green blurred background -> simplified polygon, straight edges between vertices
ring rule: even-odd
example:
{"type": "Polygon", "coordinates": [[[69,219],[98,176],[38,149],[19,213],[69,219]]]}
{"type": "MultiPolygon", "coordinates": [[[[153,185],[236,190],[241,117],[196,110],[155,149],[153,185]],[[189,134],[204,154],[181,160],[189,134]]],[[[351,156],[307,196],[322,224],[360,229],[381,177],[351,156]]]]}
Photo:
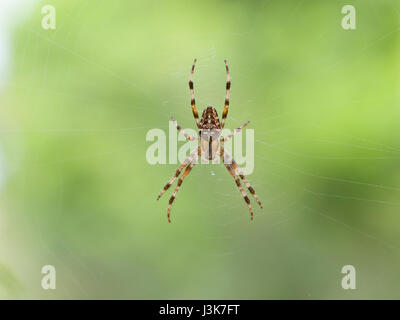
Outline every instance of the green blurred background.
{"type": "Polygon", "coordinates": [[[111,298],[136,299],[329,299],[400,298],[400,117],[400,4],[398,0],[326,1],[128,1],[58,0],[45,2],[18,1],[1,30],[3,49],[9,52],[0,87],[0,298],[69,299],[111,298]],[[224,58],[228,60],[232,79],[231,104],[226,127],[234,129],[249,119],[255,132],[255,171],[248,177],[265,206],[261,211],[254,202],[255,218],[251,223],[248,210],[230,175],[223,166],[196,166],[183,184],[172,210],[172,223],[168,224],[166,214],[170,191],[158,202],[156,197],[178,165],[149,165],[144,154],[151,143],[144,140],[150,128],[168,129],[168,120],[172,114],[184,128],[194,128],[188,85],[190,67],[195,56],[198,60],[195,75],[195,92],[199,109],[214,104],[221,115],[225,92],[224,58]],[[341,7],[353,4],[357,11],[357,30],[345,31],[341,26],[341,7]],[[49,263],[57,269],[57,290],[43,290],[41,268],[49,263]],[[341,268],[349,263],[357,269],[357,290],[343,290],[341,268]],[[57,18],[56,30],[44,30],[41,26],[43,4],[55,5],[57,18]]]}

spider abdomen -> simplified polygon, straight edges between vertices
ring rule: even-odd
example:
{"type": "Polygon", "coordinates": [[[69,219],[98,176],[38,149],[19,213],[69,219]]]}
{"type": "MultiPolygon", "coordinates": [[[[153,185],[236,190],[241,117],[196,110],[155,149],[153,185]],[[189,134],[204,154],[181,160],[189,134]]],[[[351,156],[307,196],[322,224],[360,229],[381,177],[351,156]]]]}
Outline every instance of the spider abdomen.
{"type": "Polygon", "coordinates": [[[219,150],[220,142],[221,127],[217,112],[215,108],[209,105],[203,112],[202,117],[200,123],[199,134],[200,138],[200,143],[202,155],[204,159],[213,160],[217,155],[217,151],[219,150]]]}

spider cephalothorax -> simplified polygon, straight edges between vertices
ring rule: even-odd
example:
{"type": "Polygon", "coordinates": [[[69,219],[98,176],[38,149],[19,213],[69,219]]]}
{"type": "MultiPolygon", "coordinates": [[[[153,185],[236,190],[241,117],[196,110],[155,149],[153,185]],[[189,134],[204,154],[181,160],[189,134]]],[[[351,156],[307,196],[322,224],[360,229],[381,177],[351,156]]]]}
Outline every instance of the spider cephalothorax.
{"type": "Polygon", "coordinates": [[[203,129],[221,129],[221,127],[217,112],[215,108],[211,106],[208,106],[203,112],[202,117],[199,124],[200,128],[200,130],[203,129]]]}
{"type": "Polygon", "coordinates": [[[254,190],[245,177],[239,166],[229,153],[225,151],[221,143],[228,141],[233,136],[244,128],[250,122],[248,121],[226,137],[222,138],[220,136],[225,123],[229,108],[229,96],[231,84],[229,70],[226,60],[225,63],[227,75],[225,103],[222,115],[222,122],[220,123],[216,109],[209,105],[203,112],[200,121],[196,106],[193,85],[193,76],[196,60],[195,58],[192,68],[189,83],[192,110],[199,132],[199,137],[193,137],[188,135],[177,123],[172,117],[172,120],[179,131],[189,140],[197,140],[199,144],[198,148],[191,153],[184,161],[177,170],[175,174],[165,186],[157,198],[157,201],[178,177],[183,169],[186,167],[185,171],[179,179],[176,187],[169,201],[168,212],[168,220],[170,223],[170,213],[172,204],[181,185],[184,179],[190,172],[193,167],[197,164],[199,157],[209,160],[213,160],[217,156],[222,158],[225,166],[235,180],[237,186],[249,208],[251,215],[251,219],[253,219],[253,214],[251,205],[248,197],[242,187],[240,182],[240,178],[247,188],[257,201],[262,209],[262,206],[254,190]]]}

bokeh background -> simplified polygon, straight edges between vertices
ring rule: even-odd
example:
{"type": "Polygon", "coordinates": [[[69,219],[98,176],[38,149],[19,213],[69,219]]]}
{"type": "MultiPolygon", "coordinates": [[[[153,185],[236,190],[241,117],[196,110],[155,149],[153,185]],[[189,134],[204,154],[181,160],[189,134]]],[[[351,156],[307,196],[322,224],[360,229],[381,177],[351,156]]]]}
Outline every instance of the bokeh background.
{"type": "Polygon", "coordinates": [[[0,8],[0,298],[65,299],[331,299],[400,298],[400,12],[398,0],[308,1],[104,1],[99,0],[11,1],[2,0],[0,8]],[[185,181],[173,206],[171,225],[167,222],[166,211],[171,190],[158,202],[155,198],[178,165],[148,165],[144,154],[151,143],[145,140],[147,131],[153,128],[168,129],[168,120],[172,114],[184,128],[194,128],[188,86],[189,71],[194,57],[198,59],[195,75],[195,91],[199,110],[210,104],[222,112],[225,92],[224,58],[229,62],[232,80],[231,104],[226,127],[234,129],[249,119],[255,132],[255,171],[249,177],[265,207],[261,211],[254,202],[255,218],[251,223],[247,208],[231,177],[223,166],[197,166],[185,181]],[[353,4],[357,11],[357,30],[346,31],[341,26],[341,7],[353,4]],[[48,264],[55,265],[57,273],[57,290],[43,290],[41,268],[48,264]],[[45,3],[56,7],[56,30],[43,30],[41,9],[45,3]],[[341,268],[349,264],[356,268],[356,290],[343,290],[341,268]]]}

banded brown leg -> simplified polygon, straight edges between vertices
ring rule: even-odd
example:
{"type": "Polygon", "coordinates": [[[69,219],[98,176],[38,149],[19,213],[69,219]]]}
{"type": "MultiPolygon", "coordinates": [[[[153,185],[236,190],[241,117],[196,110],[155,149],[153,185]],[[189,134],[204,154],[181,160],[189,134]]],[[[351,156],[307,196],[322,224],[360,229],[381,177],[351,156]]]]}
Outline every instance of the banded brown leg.
{"type": "Polygon", "coordinates": [[[191,162],[186,168],[184,172],[180,178],[179,179],[176,187],[171,197],[170,198],[168,208],[168,212],[167,217],[169,222],[171,222],[170,217],[170,213],[172,205],[176,196],[185,177],[188,176],[188,175],[196,163],[195,162],[191,162]]]}
{"type": "Polygon", "coordinates": [[[245,176],[236,162],[232,157],[232,166],[236,171],[239,175],[240,177],[243,181],[249,191],[253,196],[256,200],[260,207],[260,208],[264,208],[263,207],[254,189],[251,185],[247,180],[245,176]]]}
{"type": "Polygon", "coordinates": [[[191,141],[198,140],[198,138],[194,137],[191,136],[186,133],[181,127],[182,126],[179,126],[176,120],[172,117],[171,118],[171,122],[172,120],[177,129],[179,133],[183,134],[185,137],[187,139],[191,141]]]}
{"type": "Polygon", "coordinates": [[[199,128],[199,118],[198,111],[196,107],[195,100],[193,82],[193,75],[195,66],[197,59],[194,59],[194,60],[191,71],[190,77],[189,84],[191,99],[191,104],[193,115],[195,119],[197,127],[199,128]]]}
{"type": "Polygon", "coordinates": [[[241,131],[250,121],[247,121],[247,122],[243,124],[243,125],[238,128],[235,129],[232,133],[225,137],[221,139],[221,141],[226,142],[230,139],[235,135],[241,131]]]}
{"type": "Polygon", "coordinates": [[[231,86],[229,69],[226,60],[224,60],[226,68],[227,75],[226,88],[225,104],[222,115],[222,121],[221,128],[224,128],[225,122],[227,117],[229,106],[229,102],[230,86],[231,86]]]}
{"type": "Polygon", "coordinates": [[[234,179],[239,190],[242,196],[248,207],[251,214],[251,220],[253,220],[253,213],[249,198],[245,192],[242,187],[239,179],[237,175],[236,174],[234,169],[230,163],[226,163],[224,157],[224,150],[222,146],[221,146],[219,150],[220,150],[219,155],[222,159],[224,163],[225,166],[234,179]]]}
{"type": "Polygon", "coordinates": [[[225,166],[234,179],[238,188],[248,207],[251,214],[251,220],[253,220],[253,214],[252,209],[249,198],[248,197],[242,187],[239,179],[237,175],[236,175],[232,166],[228,164],[225,164],[225,166]]]}
{"type": "Polygon", "coordinates": [[[158,195],[157,200],[159,200],[163,194],[167,191],[172,184],[177,178],[180,174],[181,172],[187,165],[189,163],[198,156],[198,149],[196,150],[194,150],[184,161],[178,168],[175,174],[168,182],[164,187],[160,194],[158,195]]]}
{"type": "Polygon", "coordinates": [[[254,189],[248,181],[237,163],[229,153],[225,151],[223,147],[221,145],[220,149],[221,149],[220,153],[223,154],[224,160],[224,162],[226,157],[227,159],[227,163],[231,165],[235,171],[236,172],[237,172],[239,176],[242,180],[246,187],[256,200],[260,207],[263,208],[261,203],[254,189]]]}

